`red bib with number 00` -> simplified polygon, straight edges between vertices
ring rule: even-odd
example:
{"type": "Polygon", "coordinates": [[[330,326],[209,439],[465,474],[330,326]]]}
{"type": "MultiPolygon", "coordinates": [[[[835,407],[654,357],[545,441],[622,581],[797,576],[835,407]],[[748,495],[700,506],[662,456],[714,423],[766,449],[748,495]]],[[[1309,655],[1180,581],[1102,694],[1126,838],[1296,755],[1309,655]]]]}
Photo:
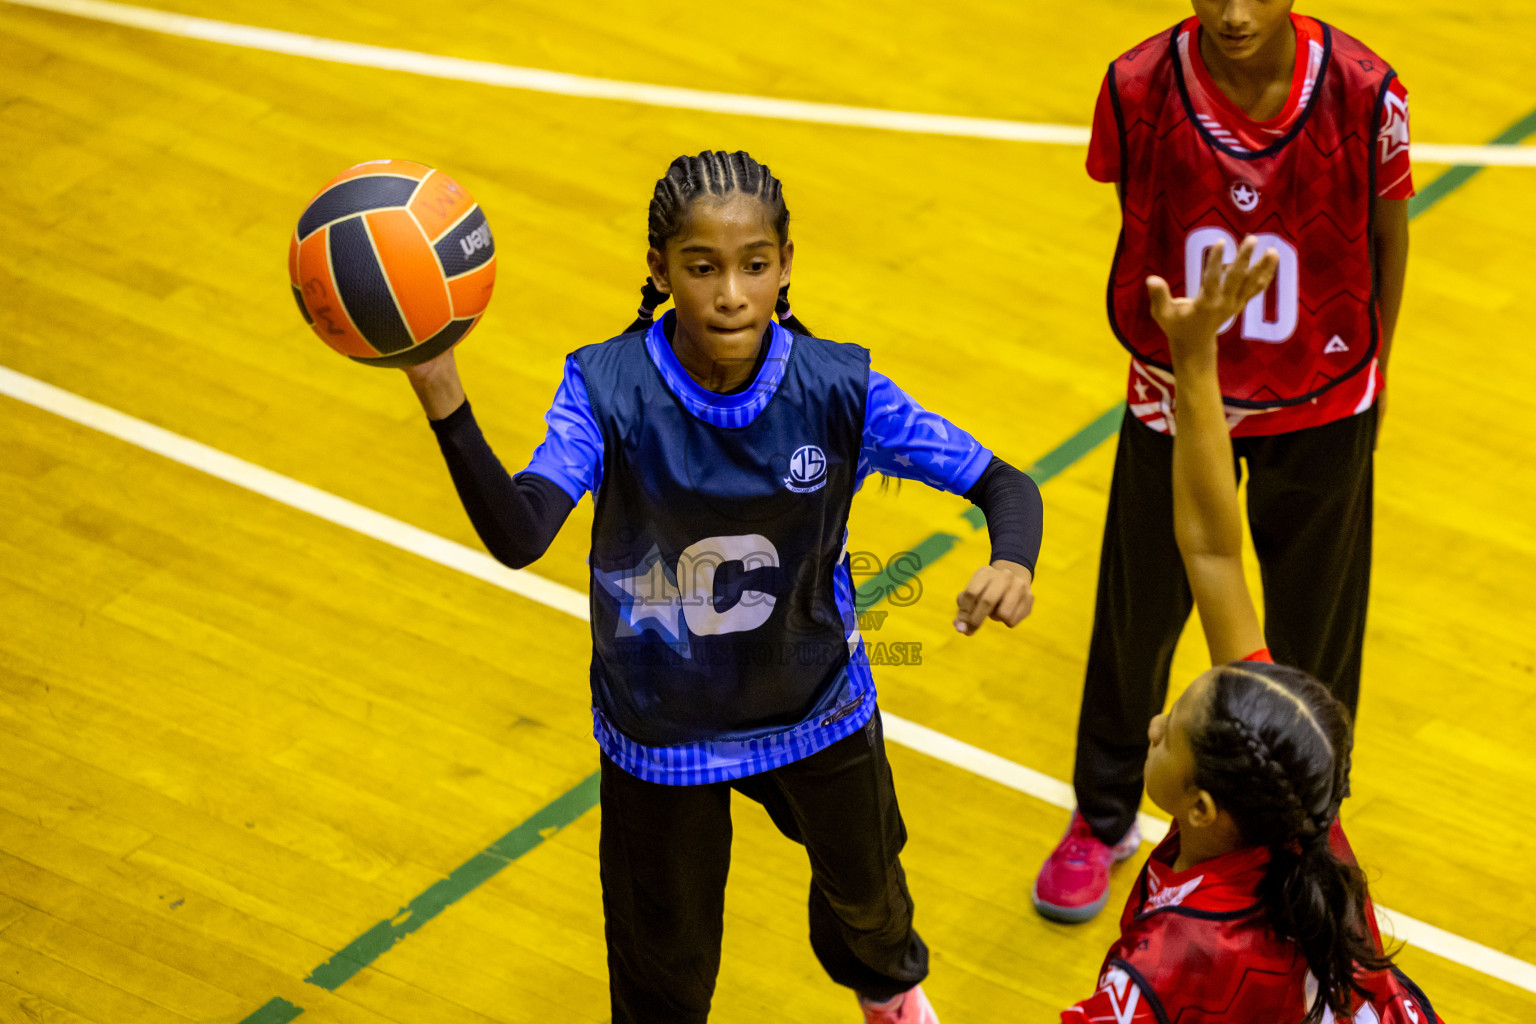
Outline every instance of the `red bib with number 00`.
{"type": "Polygon", "coordinates": [[[1111,64],[1108,82],[1120,142],[1123,227],[1111,273],[1108,301],[1111,323],[1119,340],[1138,360],[1172,370],[1166,339],[1152,317],[1144,280],[1154,274],[1165,278],[1176,296],[1197,290],[1206,253],[1220,240],[1230,261],[1244,235],[1257,235],[1259,255],[1272,247],[1280,257],[1275,282],[1222,327],[1219,373],[1226,403],[1236,407],[1265,408],[1305,403],[1369,365],[1379,345],[1369,227],[1378,166],[1375,145],[1393,70],[1360,42],[1322,24],[1323,61],[1313,89],[1291,129],[1264,149],[1250,150],[1224,140],[1194,112],[1179,47],[1199,44],[1182,25],[1131,50],[1111,64]]]}

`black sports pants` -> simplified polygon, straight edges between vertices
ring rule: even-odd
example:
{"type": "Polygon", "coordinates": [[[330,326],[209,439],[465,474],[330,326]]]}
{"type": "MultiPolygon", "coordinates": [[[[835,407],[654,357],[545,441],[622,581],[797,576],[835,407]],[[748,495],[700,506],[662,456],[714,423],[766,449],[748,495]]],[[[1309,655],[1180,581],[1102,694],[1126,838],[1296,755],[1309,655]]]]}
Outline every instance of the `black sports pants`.
{"type": "Polygon", "coordinates": [[[912,926],[913,906],[898,857],[907,837],[895,796],[878,710],[863,729],[798,762],[730,783],[677,787],[642,781],[602,757],[600,861],[614,1024],[701,1024],[707,1019],[720,961],[724,900],[732,835],[730,804],[733,789],[762,804],[781,833],[806,846],[812,871],[809,899],[810,936],[813,950],[832,980],[876,1001],[890,998],[922,981],[928,970],[928,950],[912,926]]]}
{"type": "MultiPolygon", "coordinates": [[[[1164,708],[1173,651],[1194,604],[1174,537],[1172,509],[1172,437],[1152,430],[1128,412],[1120,433],[1101,554],[1096,607],[1078,730],[1074,784],[1080,811],[1100,840],[1114,844],[1129,830],[1140,805],[1149,721],[1164,708]]],[[[1374,408],[1326,425],[1273,436],[1233,439],[1237,474],[1247,462],[1249,522],[1262,576],[1266,640],[1276,662],[1303,668],[1325,683],[1354,712],[1357,705],[1370,576],[1373,498],[1373,452],[1378,410],[1374,408]]]]}

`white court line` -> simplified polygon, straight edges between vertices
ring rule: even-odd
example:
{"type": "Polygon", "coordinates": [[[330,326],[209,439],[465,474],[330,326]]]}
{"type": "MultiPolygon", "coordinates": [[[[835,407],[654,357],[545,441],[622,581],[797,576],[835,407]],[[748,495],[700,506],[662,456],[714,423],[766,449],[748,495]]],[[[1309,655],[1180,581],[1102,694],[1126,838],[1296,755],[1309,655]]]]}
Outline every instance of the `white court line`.
{"type": "MultiPolygon", "coordinates": [[[[0,365],[0,393],[410,553],[464,573],[587,622],[589,608],[587,595],[524,570],[510,570],[485,554],[89,400],[0,365]]],[[[892,741],[1065,810],[1074,807],[1073,789],[1064,782],[898,716],[882,711],[886,734],[892,741]]],[[[1536,993],[1536,966],[1379,905],[1377,914],[1385,933],[1431,953],[1536,993]]],[[[1142,813],[1140,820],[1146,841],[1155,841],[1166,833],[1166,823],[1142,813]]]]}
{"type": "MultiPolygon", "coordinates": [[[[0,0],[8,3],[171,35],[314,59],[545,93],[765,118],[915,133],[1085,147],[1089,139],[1089,127],[898,111],[716,92],[599,78],[342,41],[184,15],[98,0],[0,0]]],[[[1414,144],[1410,154],[1414,162],[1536,167],[1536,147],[1414,144]]]]}

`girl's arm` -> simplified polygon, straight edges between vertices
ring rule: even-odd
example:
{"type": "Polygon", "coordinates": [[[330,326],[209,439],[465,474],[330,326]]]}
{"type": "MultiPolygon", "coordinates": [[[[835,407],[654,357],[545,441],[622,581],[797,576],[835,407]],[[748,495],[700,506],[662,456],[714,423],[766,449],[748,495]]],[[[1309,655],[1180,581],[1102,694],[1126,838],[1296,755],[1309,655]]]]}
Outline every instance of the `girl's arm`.
{"type": "Polygon", "coordinates": [[[1409,201],[1378,198],[1374,200],[1372,243],[1377,279],[1381,333],[1378,360],[1382,375],[1386,373],[1404,290],[1409,248],[1409,201]]]}
{"type": "Polygon", "coordinates": [[[1031,478],[994,455],[980,479],[963,495],[977,506],[986,518],[992,547],[992,562],[978,569],[957,599],[956,630],[968,635],[975,632],[990,617],[1012,628],[1029,615],[1033,605],[1032,580],[1042,538],[1043,506],[1038,487],[1031,478]]]}
{"type": "Polygon", "coordinates": [[[941,416],[923,409],[883,374],[870,371],[858,480],[873,472],[916,481],[969,498],[983,510],[994,545],[992,562],[976,571],[957,603],[956,630],[971,635],[990,617],[1013,627],[1029,614],[1033,604],[1032,585],[1033,571],[1040,544],[1041,524],[1038,489],[1032,480],[997,458],[969,434],[941,416]]]}
{"type": "Polygon", "coordinates": [[[511,477],[495,456],[476,423],[467,401],[451,351],[405,371],[432,425],[461,501],[485,547],[497,560],[513,568],[523,568],[543,555],[584,491],[594,484],[600,461],[601,443],[590,420],[590,409],[571,395],[572,381],[568,373],[549,415],[550,431],[528,470],[511,477]]]}
{"type": "Polygon", "coordinates": [[[439,356],[414,366],[405,367],[404,372],[430,421],[444,421],[467,400],[456,365],[453,348],[450,348],[439,356]]]}
{"type": "Polygon", "coordinates": [[[433,421],[432,426],[464,508],[489,554],[515,570],[525,567],[544,555],[576,504],[556,483],[537,473],[525,471],[511,477],[490,448],[474,419],[470,404],[465,400],[445,419],[433,421]]]}
{"type": "MultiPolygon", "coordinates": [[[[1377,358],[1379,370],[1385,383],[1404,288],[1409,250],[1409,201],[1377,198],[1374,202],[1372,247],[1374,255],[1380,319],[1380,344],[1377,358]]],[[[1377,431],[1379,435],[1385,413],[1386,387],[1377,397],[1378,413],[1377,431]]]]}
{"type": "Polygon", "coordinates": [[[1266,646],[1257,614],[1245,580],[1242,561],[1242,538],[1237,493],[1233,478],[1233,455],[1217,372],[1217,333],[1221,324],[1269,286],[1279,259],[1272,250],[1253,263],[1256,240],[1249,236],[1230,265],[1222,263],[1222,243],[1218,241],[1208,254],[1198,294],[1192,299],[1172,299],[1166,281],[1156,276],[1147,279],[1152,314],[1169,338],[1177,390],[1173,458],[1173,501],[1175,534],[1214,664],[1223,664],[1245,657],[1266,646]]]}

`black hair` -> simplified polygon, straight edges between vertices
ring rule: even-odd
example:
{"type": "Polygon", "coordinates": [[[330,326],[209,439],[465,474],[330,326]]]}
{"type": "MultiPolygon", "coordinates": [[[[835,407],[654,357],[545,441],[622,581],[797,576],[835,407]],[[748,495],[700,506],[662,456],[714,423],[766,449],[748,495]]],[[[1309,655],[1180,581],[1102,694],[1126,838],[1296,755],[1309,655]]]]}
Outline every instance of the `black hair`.
{"type": "MultiPolygon", "coordinates": [[[[706,195],[723,198],[736,193],[754,196],[764,204],[781,246],[788,241],[789,213],[782,194],[782,184],[765,165],[758,162],[745,152],[704,151],[696,156],[680,156],[673,161],[662,178],[657,181],[648,211],[648,241],[652,248],[664,252],[666,243],[682,231],[689,210],[694,201],[706,195]]],[[[637,318],[627,330],[631,332],[645,329],[650,325],[655,310],[668,296],[648,277],[642,288],[642,299],[637,318]]],[[[809,330],[790,312],[787,284],[780,291],[775,311],[782,325],[797,334],[810,335],[809,330]]]]}
{"type": "Polygon", "coordinates": [[[1221,667],[1211,684],[1203,718],[1196,720],[1189,734],[1195,760],[1194,785],[1210,793],[1216,804],[1232,816],[1246,844],[1268,847],[1272,855],[1259,894],[1269,925],[1279,937],[1296,942],[1318,984],[1317,997],[1309,1008],[1303,1024],[1317,1024],[1327,1007],[1340,1017],[1349,1014],[1351,991],[1366,993],[1354,980],[1355,969],[1380,970],[1390,967],[1393,958],[1377,950],[1366,920],[1367,884],[1361,869],[1336,857],[1329,844],[1329,831],[1348,788],[1352,732],[1349,712],[1319,681],[1299,669],[1259,662],[1240,662],[1221,667]]]}

